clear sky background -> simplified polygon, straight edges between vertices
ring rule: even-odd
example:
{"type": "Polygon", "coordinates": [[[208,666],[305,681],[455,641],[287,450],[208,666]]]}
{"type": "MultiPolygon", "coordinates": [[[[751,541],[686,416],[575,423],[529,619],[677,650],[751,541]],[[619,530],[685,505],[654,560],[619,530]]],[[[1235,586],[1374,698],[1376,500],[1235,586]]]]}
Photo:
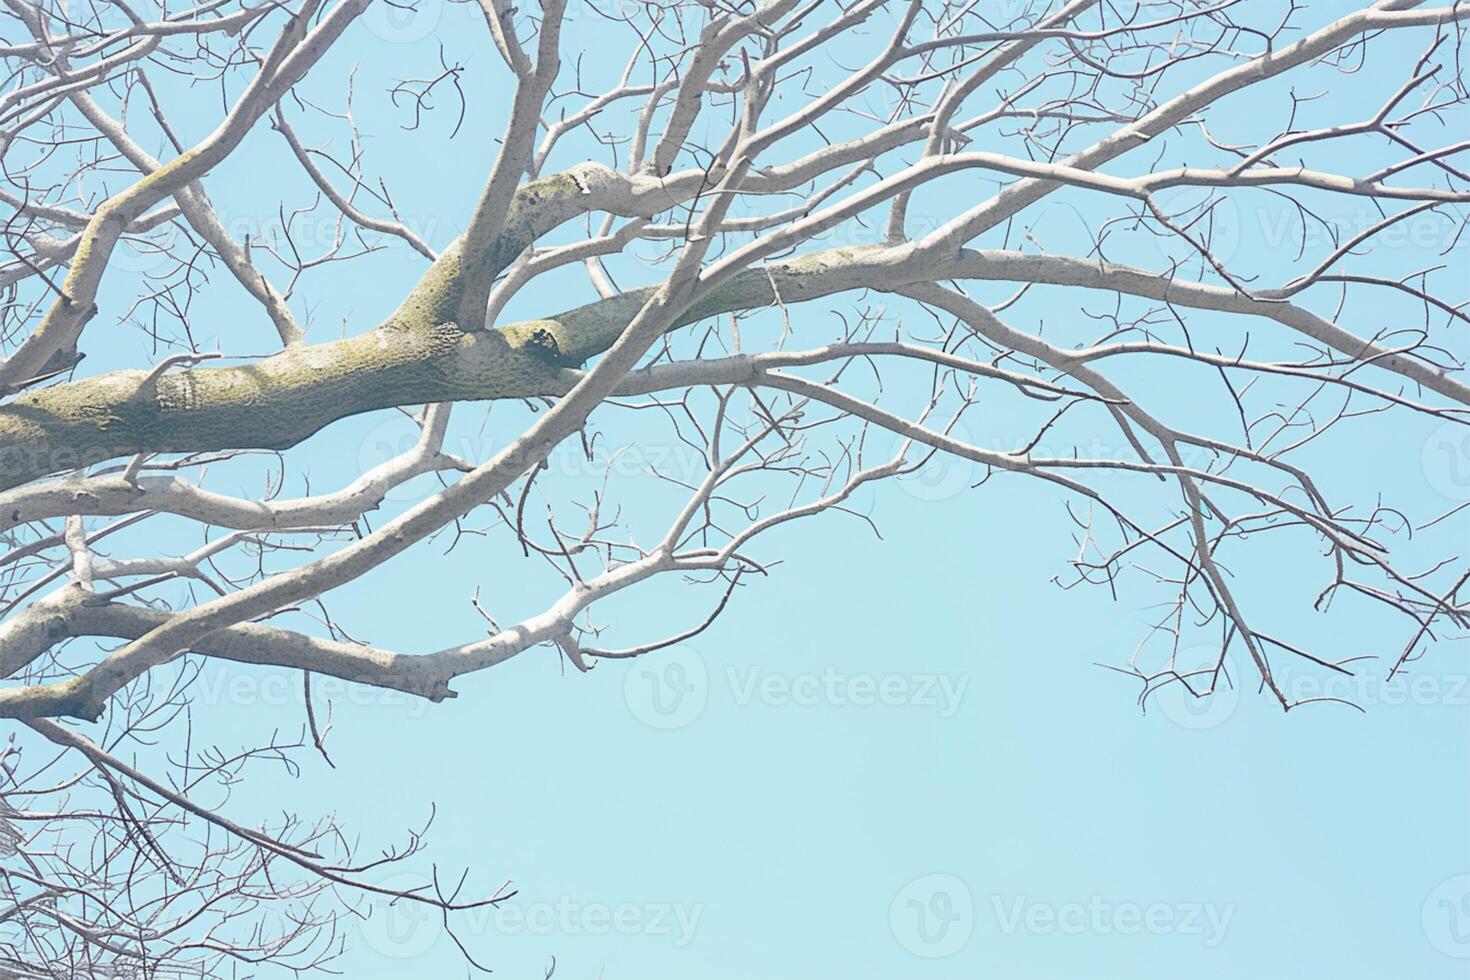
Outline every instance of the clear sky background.
{"type": "MultiPolygon", "coordinates": [[[[297,781],[261,772],[233,801],[230,815],[247,822],[287,806],[308,815],[335,808],[369,854],[436,812],[427,858],[450,880],[468,866],[472,891],[512,879],[519,894],[499,912],[459,918],[455,933],[500,977],[539,978],[555,956],[558,978],[974,980],[1294,978],[1451,980],[1470,976],[1470,667],[1464,642],[1443,642],[1405,680],[1384,686],[1378,665],[1329,692],[1358,700],[1367,713],[1325,704],[1284,715],[1238,671],[1241,685],[1202,708],[1166,696],[1140,711],[1138,683],[1096,665],[1127,660],[1161,596],[1145,587],[1062,591],[1053,582],[1075,550],[1061,498],[1032,481],[997,479],[976,492],[968,465],[938,463],[932,470],[861,498],[883,533],[837,515],[795,526],[767,547],[786,563],[739,596],[715,628],[673,651],[576,674],[543,649],[457,683],[458,699],[434,707],[385,693],[317,687],[333,701],[332,769],[312,757],[297,781]]],[[[387,176],[407,221],[439,248],[455,235],[487,169],[503,118],[505,76],[470,9],[430,1],[413,17],[376,9],[303,88],[337,108],[352,64],[371,171],[387,176]],[[447,140],[456,108],[448,98],[411,134],[379,82],[431,72],[440,49],[464,66],[469,110],[458,137],[447,140]]],[[[358,637],[394,649],[426,652],[480,636],[471,593],[512,616],[537,610],[552,593],[503,536],[446,552],[447,539],[426,543],[332,597],[332,613],[358,637]]],[[[1393,415],[1371,418],[1312,458],[1329,483],[1370,501],[1375,488],[1424,516],[1470,498],[1470,446],[1436,427],[1393,415]]],[[[1321,568],[1267,554],[1237,570],[1261,586],[1260,613],[1329,656],[1396,655],[1404,628],[1348,601],[1325,618],[1298,601],[1322,586],[1321,568]]],[[[423,269],[423,259],[400,246],[316,277],[297,302],[319,340],[376,323],[423,269]]],[[[412,910],[381,907],[351,932],[341,971],[354,979],[460,976],[464,962],[439,923],[412,910]]],[[[209,665],[201,691],[201,730],[225,744],[244,743],[302,724],[297,678],[209,665]]],[[[229,224],[269,227],[282,195],[302,188],[283,144],[265,128],[207,181],[229,224]]],[[[294,453],[318,490],[343,485],[411,433],[407,423],[385,414],[336,424],[294,453]]],[[[656,638],[700,620],[708,594],[653,591],[622,600],[605,616],[628,643],[656,638]]],[[[1343,122],[1396,87],[1427,35],[1390,43],[1368,72],[1333,82],[1323,113],[1343,122]]],[[[269,326],[219,273],[194,316],[217,319],[235,352],[269,347],[269,326]]],[[[515,410],[460,408],[449,448],[482,458],[514,433],[515,410]]],[[[620,68],[627,47],[577,5],[565,38],[591,75],[620,68]]],[[[1237,260],[1269,273],[1283,246],[1276,212],[1240,208],[1237,260]]],[[[1384,247],[1393,269],[1466,260],[1464,244],[1443,259],[1449,225],[1429,225],[1422,238],[1384,247]]],[[[97,322],[86,368],[151,360],[137,334],[97,322]]],[[[518,318],[590,297],[582,284],[533,288],[511,311],[518,318]]],[[[604,426],[646,455],[670,448],[666,438],[625,417],[604,426]]],[[[1059,251],[1090,214],[1058,204],[1044,215],[1059,251]]],[[[594,479],[561,450],[547,479],[574,496],[594,479]]],[[[1249,96],[1219,125],[1257,135],[1267,96],[1249,96]]],[[[1357,328],[1403,309],[1363,292],[1357,328]]],[[[1149,388],[1190,407],[1189,382],[1161,373],[1149,388]]],[[[218,94],[196,90],[198,138],[213,118],[218,94]]],[[[617,486],[632,501],[655,482],[629,470],[617,486]]],[[[1007,438],[1010,427],[983,420],[971,432],[982,444],[1007,438]]],[[[1372,150],[1335,159],[1343,173],[1373,167],[1372,150]]],[[[209,485],[219,491],[258,489],[222,469],[209,485]]],[[[430,477],[395,495],[385,514],[433,486],[430,477]]],[[[1351,5],[1321,4],[1302,19],[1313,25],[1351,5]]],[[[1065,333],[1076,300],[1046,321],[1065,333]]],[[[1034,325],[1042,307],[1020,308],[1016,321],[1034,325]]],[[[1141,251],[1130,259],[1157,268],[1163,255],[1141,251]]],[[[1134,155],[1114,167],[1132,173],[1149,162],[1134,155]]],[[[308,143],[326,139],[300,121],[308,143]]]]}

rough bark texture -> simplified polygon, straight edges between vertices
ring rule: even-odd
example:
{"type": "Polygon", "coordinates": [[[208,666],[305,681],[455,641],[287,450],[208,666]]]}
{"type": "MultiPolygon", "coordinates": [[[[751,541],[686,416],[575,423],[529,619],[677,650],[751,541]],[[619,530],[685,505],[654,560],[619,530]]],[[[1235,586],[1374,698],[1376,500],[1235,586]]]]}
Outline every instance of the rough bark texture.
{"type": "MultiPolygon", "coordinates": [[[[559,368],[578,365],[608,349],[654,293],[654,288],[633,290],[543,319],[512,324],[498,330],[465,330],[443,319],[453,307],[458,287],[456,252],[443,255],[401,307],[382,325],[352,339],[289,349],[251,365],[182,369],[153,378],[141,371],[122,371],[45,388],[0,407],[0,491],[39,477],[139,452],[190,452],[246,448],[287,449],[338,419],[382,408],[447,401],[517,398],[564,393],[568,385],[559,368]]],[[[675,328],[721,313],[809,299],[863,286],[881,269],[885,282],[899,285],[912,270],[905,249],[844,247],[735,275],[674,320],[675,328]]]]}

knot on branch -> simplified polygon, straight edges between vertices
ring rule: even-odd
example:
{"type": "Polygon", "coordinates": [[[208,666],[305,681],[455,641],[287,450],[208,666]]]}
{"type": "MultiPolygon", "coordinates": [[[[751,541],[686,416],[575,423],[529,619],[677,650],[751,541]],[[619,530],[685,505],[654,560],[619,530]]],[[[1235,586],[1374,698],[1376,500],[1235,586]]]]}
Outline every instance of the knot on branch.
{"type": "Polygon", "coordinates": [[[580,364],[585,358],[572,351],[565,342],[566,336],[564,325],[554,320],[537,320],[508,325],[501,332],[509,346],[514,350],[522,351],[551,366],[560,367],[574,367],[580,364]]]}
{"type": "Polygon", "coordinates": [[[552,363],[558,363],[561,359],[561,351],[555,336],[552,332],[544,327],[535,327],[525,342],[525,348],[552,363]]]}

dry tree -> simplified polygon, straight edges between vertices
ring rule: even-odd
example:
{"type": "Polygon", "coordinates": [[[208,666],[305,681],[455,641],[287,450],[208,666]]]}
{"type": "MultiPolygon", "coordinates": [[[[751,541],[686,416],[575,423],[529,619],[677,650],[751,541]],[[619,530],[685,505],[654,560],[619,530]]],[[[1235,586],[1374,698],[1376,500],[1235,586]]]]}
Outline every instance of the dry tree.
{"type": "MultiPolygon", "coordinates": [[[[1418,514],[1382,497],[1386,473],[1341,466],[1345,455],[1429,431],[1453,452],[1465,446],[1465,89],[1461,61],[1468,6],[1384,0],[1359,9],[1258,1],[802,0],[481,0],[432,6],[439,41],[390,66],[352,63],[378,0],[158,3],[5,1],[0,132],[6,258],[0,268],[0,712],[22,735],[3,755],[0,976],[216,976],[261,963],[303,970],[329,964],[372,871],[418,854],[423,834],[365,858],[335,821],[231,813],[231,788],[261,767],[294,768],[329,745],[309,687],[316,676],[440,702],[458,679],[537,648],[577,669],[657,652],[710,626],[785,574],[821,574],[798,554],[778,569],[774,529],[807,518],[875,526],[859,496],[948,456],[1054,495],[1078,545],[1058,582],[1139,594],[1156,616],[1135,652],[1114,662],[1149,698],[1170,686],[1200,698],[1238,682],[1291,710],[1294,671],[1401,673],[1466,624],[1465,514],[1456,506],[1418,514]],[[545,592],[534,610],[502,609],[466,594],[465,642],[440,651],[380,649],[331,613],[333,593],[429,539],[525,566],[545,592]],[[303,686],[302,732],[234,750],[195,740],[200,673],[221,662],[289,674],[303,686]],[[347,482],[312,487],[302,442],[363,413],[408,414],[418,435],[347,482]],[[1368,610],[1402,622],[1402,645],[1384,663],[1361,663],[1320,648],[1279,599],[1305,589],[1304,608],[1368,610]],[[473,160],[493,129],[487,165],[458,213],[430,222],[416,205],[446,154],[473,160]],[[395,305],[366,313],[341,299],[357,270],[392,267],[417,277],[395,305]],[[602,621],[593,610],[615,594],[652,590],[668,597],[669,623],[602,621]],[[226,218],[265,165],[278,220],[243,231],[226,218]],[[492,409],[503,441],[456,452],[492,409]],[[369,139],[359,121],[369,101],[399,121],[369,139]],[[582,460],[580,482],[546,475],[562,457],[582,460]]],[[[443,914],[504,900],[510,888],[471,892],[458,877],[395,895],[443,914]]]]}

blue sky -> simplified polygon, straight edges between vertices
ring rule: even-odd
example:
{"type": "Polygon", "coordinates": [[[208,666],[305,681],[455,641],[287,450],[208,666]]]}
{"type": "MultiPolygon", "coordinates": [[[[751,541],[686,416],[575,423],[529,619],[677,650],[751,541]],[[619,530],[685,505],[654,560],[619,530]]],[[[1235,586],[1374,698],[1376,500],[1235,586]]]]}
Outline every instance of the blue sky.
{"type": "MultiPolygon", "coordinates": [[[[317,687],[333,703],[332,770],[313,757],[297,781],[262,772],[231,804],[242,821],[288,806],[310,815],[334,808],[370,854],[437,810],[427,861],[451,878],[467,865],[482,892],[510,878],[519,892],[499,913],[457,919],[456,934],[501,977],[538,977],[554,956],[558,978],[976,980],[1295,978],[1452,980],[1470,975],[1470,666],[1464,641],[1441,643],[1409,678],[1385,685],[1376,666],[1345,690],[1367,713],[1327,704],[1283,715],[1249,680],[1202,708],[1166,696],[1140,711],[1137,683],[1096,664],[1124,662],[1143,636],[1157,591],[1057,588],[1074,548],[1061,497],[1033,481],[1000,478],[971,493],[965,464],[945,465],[863,494],[858,505],[881,526],[881,541],[856,519],[833,515],[787,529],[768,546],[786,562],[739,596],[716,627],[670,652],[577,675],[541,649],[456,684],[458,699],[433,707],[393,694],[317,687]]],[[[408,221],[439,248],[455,235],[493,155],[504,80],[468,7],[430,5],[406,20],[375,14],[307,80],[306,92],[339,107],[347,68],[358,65],[358,108],[372,170],[385,174],[408,221]],[[454,105],[443,105],[413,134],[373,80],[423,74],[433,67],[438,44],[465,65],[470,111],[458,137],[446,142],[454,105]]],[[[533,611],[553,594],[503,537],[446,551],[443,538],[334,594],[330,609],[357,636],[391,648],[422,652],[467,641],[483,630],[468,602],[475,591],[511,616],[533,611]]],[[[1430,424],[1393,415],[1373,417],[1310,457],[1327,481],[1361,501],[1377,490],[1426,514],[1470,498],[1470,446],[1430,424]]],[[[1322,617],[1300,601],[1321,587],[1320,567],[1271,550],[1240,562],[1262,614],[1333,656],[1394,655],[1404,628],[1348,601],[1322,617]]],[[[423,260],[402,246],[314,278],[296,302],[318,340],[375,323],[423,270],[423,260]]],[[[409,909],[380,907],[352,931],[340,969],[351,978],[456,976],[465,968],[441,926],[409,909]]],[[[202,731],[227,744],[302,724],[295,678],[209,665],[201,691],[202,731]]],[[[266,228],[285,189],[301,187],[280,139],[264,129],[206,182],[229,221],[266,228]]],[[[405,421],[385,414],[337,423],[293,453],[318,490],[344,484],[412,431],[405,421]]],[[[697,622],[707,595],[656,590],[619,599],[606,616],[633,643],[697,622]]],[[[232,352],[268,348],[270,328],[220,274],[195,315],[216,322],[232,352]]],[[[1339,118],[1391,90],[1425,38],[1386,44],[1384,69],[1332,82],[1339,118]]],[[[515,433],[518,408],[461,406],[449,448],[483,457],[515,433]]],[[[1266,275],[1280,265],[1281,212],[1239,205],[1237,260],[1266,275]]],[[[618,69],[625,52],[592,17],[573,17],[565,46],[586,51],[589,75],[618,69]]],[[[1063,252],[1098,215],[1087,201],[1061,194],[1037,227],[1063,252]]],[[[86,368],[151,360],[138,335],[97,321],[86,368]]],[[[1016,321],[1082,338],[1097,330],[1050,296],[1017,306],[1016,321]]],[[[1466,260],[1463,244],[1445,260],[1440,226],[1382,256],[1386,269],[1466,260]]],[[[1151,395],[1208,419],[1189,375],[1142,375],[1151,395]]],[[[604,428],[645,455],[677,451],[665,435],[624,413],[604,428]]],[[[523,316],[585,299],[560,279],[518,297],[509,314],[523,316]]],[[[584,492],[595,477],[561,449],[547,483],[568,496],[584,492]]],[[[1253,94],[1219,124],[1226,139],[1275,104],[1253,94]]],[[[659,498],[654,481],[632,469],[616,479],[631,507],[659,498]]],[[[1363,292],[1351,324],[1403,314],[1389,299],[1363,292]]],[[[211,489],[258,489],[259,470],[219,470],[211,489]]],[[[1014,437],[1006,419],[968,423],[982,445],[1014,437]]],[[[1334,159],[1344,173],[1373,168],[1378,151],[1364,147],[1334,159]]],[[[197,133],[210,127],[211,93],[196,91],[197,133]]],[[[389,502],[388,513],[433,485],[426,477],[389,502]]],[[[1120,257],[1157,267],[1163,258],[1140,245],[1120,257]]],[[[916,214],[940,214],[953,202],[916,197],[916,214]]],[[[1329,3],[1303,19],[1312,24],[1349,6],[1329,3]]],[[[116,540],[158,547],[155,530],[116,540]]],[[[1135,155],[1113,166],[1117,173],[1147,165],[1135,155]]],[[[1308,694],[1315,675],[1292,675],[1308,694]]]]}

